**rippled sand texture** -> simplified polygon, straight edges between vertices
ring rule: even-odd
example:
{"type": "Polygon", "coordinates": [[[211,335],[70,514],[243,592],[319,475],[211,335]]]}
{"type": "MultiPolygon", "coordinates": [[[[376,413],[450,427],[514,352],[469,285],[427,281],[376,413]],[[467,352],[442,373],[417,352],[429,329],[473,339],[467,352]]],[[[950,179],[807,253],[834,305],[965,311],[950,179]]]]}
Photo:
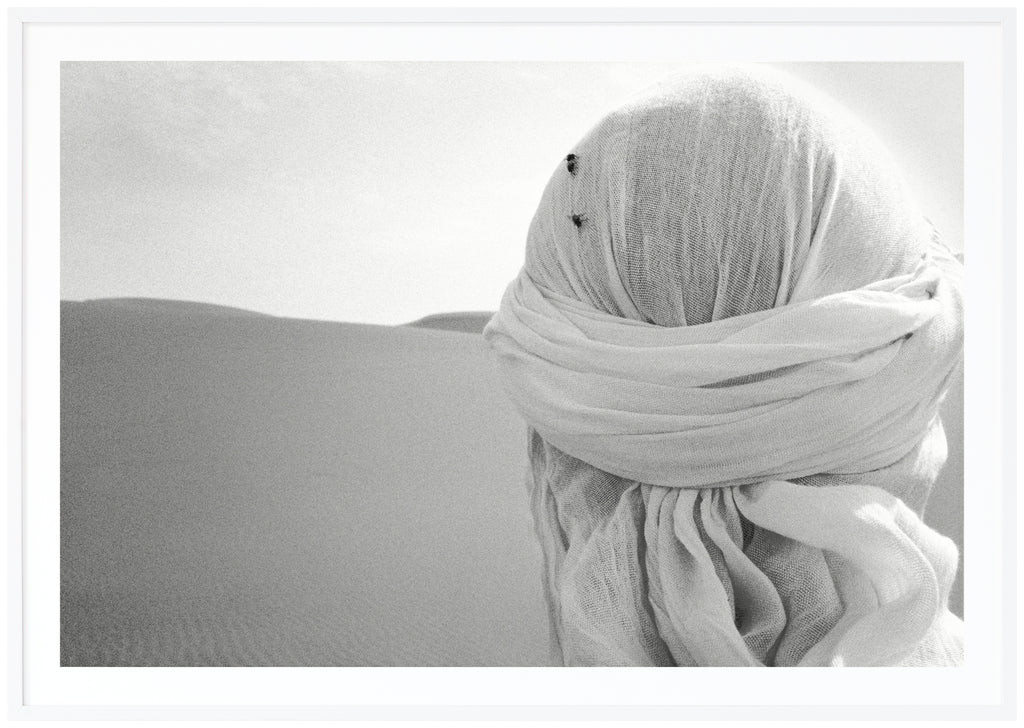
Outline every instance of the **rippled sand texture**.
{"type": "Polygon", "coordinates": [[[492,374],[481,337],[455,331],[303,321],[185,303],[111,300],[61,303],[61,665],[547,665],[548,629],[541,590],[539,550],[534,541],[523,480],[525,433],[492,374]]]}

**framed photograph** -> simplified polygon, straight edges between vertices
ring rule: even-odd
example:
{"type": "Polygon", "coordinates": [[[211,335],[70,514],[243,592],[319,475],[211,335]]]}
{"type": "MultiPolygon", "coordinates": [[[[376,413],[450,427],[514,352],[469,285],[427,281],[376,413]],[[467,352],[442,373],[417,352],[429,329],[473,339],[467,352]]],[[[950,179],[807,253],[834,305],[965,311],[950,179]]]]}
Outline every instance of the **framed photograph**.
{"type": "Polygon", "coordinates": [[[1014,388],[1016,16],[1013,10],[355,9],[106,9],[14,9],[9,16],[10,712],[19,719],[828,719],[1006,718],[1015,710],[1014,388]],[[684,680],[658,666],[689,667],[684,680]]]}

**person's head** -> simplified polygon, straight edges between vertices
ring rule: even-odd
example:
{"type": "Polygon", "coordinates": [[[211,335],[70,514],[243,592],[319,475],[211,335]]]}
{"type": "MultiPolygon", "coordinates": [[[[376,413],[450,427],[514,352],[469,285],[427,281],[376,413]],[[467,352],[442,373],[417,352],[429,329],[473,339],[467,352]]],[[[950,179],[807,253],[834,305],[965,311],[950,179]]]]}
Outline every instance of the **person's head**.
{"type": "Polygon", "coordinates": [[[554,169],[527,237],[526,271],[538,284],[612,314],[666,326],[693,325],[859,287],[910,270],[928,247],[933,231],[902,184],[900,174],[873,135],[835,103],[799,81],[771,69],[700,64],[661,83],[605,117],[569,153],[572,157],[554,169]]]}
{"type": "Polygon", "coordinates": [[[674,487],[720,487],[776,479],[878,483],[920,508],[945,456],[945,438],[936,413],[962,350],[962,269],[915,204],[891,158],[872,134],[835,103],[797,80],[765,68],[696,66],[637,97],[599,122],[560,162],[547,185],[528,234],[525,264],[484,333],[499,355],[506,387],[535,432],[532,458],[553,485],[588,479],[627,488],[630,481],[674,487]]]}

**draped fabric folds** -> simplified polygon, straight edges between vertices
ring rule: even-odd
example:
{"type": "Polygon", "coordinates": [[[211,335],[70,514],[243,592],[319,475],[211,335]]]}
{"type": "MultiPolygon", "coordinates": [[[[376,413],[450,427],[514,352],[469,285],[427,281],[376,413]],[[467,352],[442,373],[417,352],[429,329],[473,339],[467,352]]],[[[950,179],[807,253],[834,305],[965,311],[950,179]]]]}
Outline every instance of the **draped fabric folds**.
{"type": "Polygon", "coordinates": [[[507,391],[530,425],[530,499],[544,557],[554,647],[566,665],[957,665],[962,661],[962,623],[947,608],[959,557],[954,544],[925,525],[920,516],[947,451],[938,409],[963,352],[962,269],[921,213],[882,146],[839,106],[793,78],[760,67],[697,66],[638,96],[597,124],[554,171],[530,228],[524,267],[485,331],[507,391]]]}

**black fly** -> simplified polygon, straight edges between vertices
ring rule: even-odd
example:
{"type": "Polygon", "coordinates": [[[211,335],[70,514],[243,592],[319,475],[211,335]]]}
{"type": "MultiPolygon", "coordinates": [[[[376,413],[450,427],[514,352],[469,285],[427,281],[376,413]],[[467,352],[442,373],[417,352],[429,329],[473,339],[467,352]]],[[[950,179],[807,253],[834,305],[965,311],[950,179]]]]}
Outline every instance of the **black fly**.
{"type": "Polygon", "coordinates": [[[569,173],[574,176],[576,172],[577,159],[577,155],[571,153],[567,155],[566,160],[566,167],[569,173]]]}

